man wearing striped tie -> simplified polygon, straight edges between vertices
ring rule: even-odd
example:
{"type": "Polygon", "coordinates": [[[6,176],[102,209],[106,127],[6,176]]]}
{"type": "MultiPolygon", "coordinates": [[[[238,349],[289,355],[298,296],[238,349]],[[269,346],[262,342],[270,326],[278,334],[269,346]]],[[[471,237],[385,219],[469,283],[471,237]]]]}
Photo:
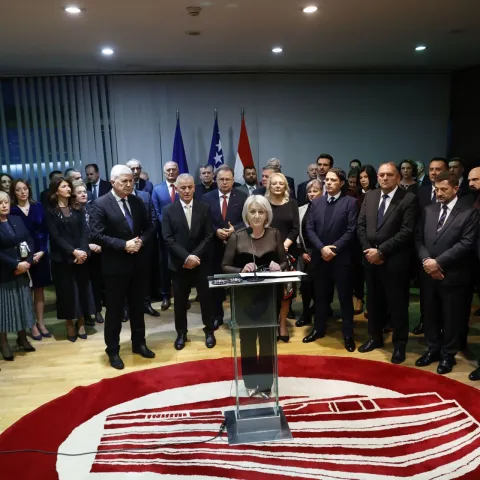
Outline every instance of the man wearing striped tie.
{"type": "Polygon", "coordinates": [[[420,286],[423,291],[425,334],[428,350],[416,361],[416,365],[422,367],[438,361],[437,373],[441,374],[450,373],[455,363],[455,356],[459,349],[464,328],[462,312],[466,311],[469,301],[469,292],[474,273],[471,267],[477,238],[478,211],[458,201],[457,195],[459,184],[457,176],[449,171],[438,174],[434,182],[437,203],[426,207],[422,219],[417,228],[415,239],[416,251],[424,269],[420,274],[420,286]]]}

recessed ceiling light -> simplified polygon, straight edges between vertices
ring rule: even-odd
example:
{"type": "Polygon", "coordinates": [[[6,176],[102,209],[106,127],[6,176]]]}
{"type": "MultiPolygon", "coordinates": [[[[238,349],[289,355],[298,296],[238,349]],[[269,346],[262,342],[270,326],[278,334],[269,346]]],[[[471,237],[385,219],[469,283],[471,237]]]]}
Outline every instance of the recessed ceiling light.
{"type": "Polygon", "coordinates": [[[428,48],[424,45],[419,45],[414,49],[417,51],[423,51],[427,49],[428,48]]]}
{"type": "Polygon", "coordinates": [[[101,50],[101,51],[103,55],[110,56],[114,54],[114,50],[113,49],[109,47],[106,47],[101,50]]]}
{"type": "Polygon", "coordinates": [[[82,12],[82,9],[76,6],[68,6],[64,8],[65,12],[69,13],[70,14],[78,14],[82,12]]]}
{"type": "Polygon", "coordinates": [[[274,47],[273,49],[272,47],[272,52],[276,54],[282,53],[283,52],[283,48],[279,47],[274,47]]]}
{"type": "Polygon", "coordinates": [[[309,5],[311,6],[305,6],[307,7],[303,8],[303,12],[308,14],[313,13],[315,13],[318,9],[318,7],[313,5],[309,5]]]}

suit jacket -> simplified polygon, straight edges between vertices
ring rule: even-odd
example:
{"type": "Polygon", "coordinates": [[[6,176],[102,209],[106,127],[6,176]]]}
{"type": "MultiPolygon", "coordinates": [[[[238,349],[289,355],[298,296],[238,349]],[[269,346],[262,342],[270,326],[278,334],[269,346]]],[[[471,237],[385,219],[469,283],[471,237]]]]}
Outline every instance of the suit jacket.
{"type": "Polygon", "coordinates": [[[436,260],[442,269],[445,278],[441,282],[445,285],[469,285],[473,279],[473,273],[472,262],[477,245],[478,211],[463,205],[457,200],[442,229],[437,234],[437,227],[440,215],[441,203],[427,206],[417,227],[415,237],[415,245],[420,262],[429,257],[436,260]]]}
{"type": "Polygon", "coordinates": [[[213,182],[210,188],[207,189],[203,183],[196,184],[195,186],[195,190],[194,199],[202,201],[203,197],[203,196],[213,191],[218,190],[218,186],[216,182],[213,182]]]}
{"type": "Polygon", "coordinates": [[[149,216],[149,219],[153,226],[157,229],[158,225],[158,221],[154,205],[151,196],[148,192],[135,190],[135,195],[143,201],[147,212],[149,216]]]}
{"type": "Polygon", "coordinates": [[[18,264],[21,261],[19,251],[19,244],[25,241],[28,244],[30,251],[27,261],[32,264],[33,260],[34,247],[33,240],[20,217],[8,215],[7,219],[14,232],[14,236],[9,235],[0,228],[0,283],[4,283],[12,281],[17,277],[14,274],[18,264]]]}
{"type": "Polygon", "coordinates": [[[80,210],[71,209],[71,217],[67,220],[63,215],[59,208],[49,208],[46,212],[46,218],[48,227],[50,234],[50,244],[51,260],[60,263],[73,263],[75,259],[72,252],[76,249],[85,251],[90,256],[88,235],[85,229],[85,212],[80,210]]]}
{"type": "Polygon", "coordinates": [[[208,272],[210,265],[210,244],[213,238],[213,231],[210,206],[204,202],[193,200],[191,229],[189,229],[184,210],[179,200],[165,207],[162,219],[162,232],[164,242],[168,249],[169,254],[168,265],[170,270],[175,271],[182,271],[184,263],[189,255],[197,255],[201,260],[201,265],[195,268],[208,272]]]}
{"type": "MultiPolygon", "coordinates": [[[[160,228],[162,223],[163,215],[162,215],[164,207],[172,203],[169,189],[166,180],[153,188],[152,198],[156,212],[160,228]]],[[[178,199],[178,194],[175,194],[175,199],[178,199]]]]}
{"type": "MultiPolygon", "coordinates": [[[[246,184],[244,184],[237,187],[236,186],[236,190],[243,192],[245,195],[250,196],[249,190],[246,184]]],[[[259,186],[255,186],[253,191],[252,194],[258,187],[259,186]]]]}
{"type": "Polygon", "coordinates": [[[427,206],[432,205],[431,196],[432,198],[432,187],[431,183],[427,185],[423,184],[418,187],[417,194],[419,202],[420,211],[423,212],[423,211],[427,206]]]}
{"type": "MultiPolygon", "coordinates": [[[[100,181],[97,194],[97,198],[102,196],[109,192],[112,188],[112,184],[111,183],[104,180],[100,179],[100,181]]],[[[93,192],[93,188],[91,183],[87,183],[87,189],[89,192],[93,192]]]]}
{"type": "Polygon", "coordinates": [[[417,178],[417,182],[420,184],[418,185],[431,186],[431,181],[428,175],[429,174],[425,174],[422,180],[420,182],[417,178]]]}
{"type": "Polygon", "coordinates": [[[138,186],[136,185],[135,184],[135,189],[137,190],[144,191],[152,195],[153,190],[154,188],[152,182],[144,180],[145,179],[140,178],[138,182],[138,186]]]}
{"type": "Polygon", "coordinates": [[[307,193],[306,188],[308,184],[311,180],[306,180],[308,181],[303,182],[298,185],[297,194],[297,199],[299,206],[302,206],[308,203],[307,198],[306,199],[307,193]]]}
{"type": "Polygon", "coordinates": [[[459,188],[457,193],[457,197],[460,198],[464,197],[469,195],[471,191],[470,191],[468,179],[464,178],[463,179],[461,183],[460,182],[459,188]]]}
{"type": "Polygon", "coordinates": [[[312,263],[317,263],[323,261],[321,257],[321,249],[325,246],[324,239],[325,233],[328,232],[330,237],[337,239],[333,242],[337,256],[331,261],[333,265],[349,265],[351,261],[356,230],[357,206],[357,202],[354,198],[344,195],[340,196],[336,202],[334,214],[331,218],[329,224],[325,223],[326,208],[334,208],[327,205],[327,195],[318,198],[313,201],[307,220],[307,235],[313,246],[312,253],[312,263]]]}
{"type": "Polygon", "coordinates": [[[105,275],[122,275],[129,274],[139,271],[145,271],[149,269],[151,259],[148,251],[143,247],[135,254],[130,254],[125,251],[126,242],[136,237],[140,237],[145,245],[151,238],[155,231],[146,208],[142,200],[134,195],[129,195],[128,200],[133,221],[133,231],[131,230],[119,205],[112,192],[99,198],[92,204],[90,218],[90,225],[92,241],[102,247],[102,270],[105,275]]]}
{"type": "MultiPolygon", "coordinates": [[[[363,251],[369,248],[378,248],[384,257],[384,265],[391,271],[400,270],[404,271],[409,269],[414,246],[414,234],[418,212],[418,197],[412,193],[398,188],[389,205],[381,224],[377,226],[377,214],[379,207],[382,189],[369,190],[365,195],[360,211],[357,224],[357,234],[363,251]]],[[[364,260],[364,265],[368,267],[374,266],[364,260]]]]}

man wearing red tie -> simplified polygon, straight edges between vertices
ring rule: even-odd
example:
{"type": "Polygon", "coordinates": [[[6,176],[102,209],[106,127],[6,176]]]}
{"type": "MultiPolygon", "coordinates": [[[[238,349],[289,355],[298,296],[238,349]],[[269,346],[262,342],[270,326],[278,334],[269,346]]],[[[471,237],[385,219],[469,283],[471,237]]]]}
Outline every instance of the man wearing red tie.
{"type": "Polygon", "coordinates": [[[168,252],[162,234],[162,227],[163,209],[168,205],[174,203],[177,198],[175,187],[176,180],[179,175],[178,163],[172,161],[165,164],[164,169],[164,174],[165,180],[154,187],[152,195],[152,200],[154,204],[158,220],[159,240],[161,255],[161,287],[163,300],[161,306],[161,310],[167,310],[171,305],[170,294],[171,286],[171,274],[168,268],[168,252]]]}

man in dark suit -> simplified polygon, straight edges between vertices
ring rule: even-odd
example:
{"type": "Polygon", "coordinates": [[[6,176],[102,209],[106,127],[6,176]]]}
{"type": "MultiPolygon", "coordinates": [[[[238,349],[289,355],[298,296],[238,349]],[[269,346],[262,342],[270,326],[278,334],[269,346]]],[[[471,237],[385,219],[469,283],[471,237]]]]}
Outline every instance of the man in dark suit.
{"type": "Polygon", "coordinates": [[[195,188],[193,176],[186,174],[181,174],[176,180],[176,189],[180,199],[169,205],[163,210],[162,225],[163,238],[168,250],[168,265],[173,274],[174,296],[174,312],[177,335],[174,346],[177,351],[183,349],[187,340],[187,302],[191,286],[196,287],[200,303],[202,319],[204,324],[205,342],[207,348],[213,348],[216,344],[212,319],[212,308],[207,276],[210,272],[211,252],[211,243],[213,236],[213,232],[210,207],[202,201],[193,200],[195,188]]]}
{"type": "Polygon", "coordinates": [[[162,312],[171,307],[171,275],[168,263],[168,250],[162,233],[163,215],[163,209],[167,206],[175,202],[178,198],[175,185],[176,180],[179,174],[178,163],[171,161],[164,165],[164,172],[165,180],[161,183],[155,186],[153,191],[152,198],[155,208],[158,220],[158,235],[161,257],[161,287],[163,300],[161,306],[162,312]]]}
{"type": "Polygon", "coordinates": [[[449,160],[449,171],[455,175],[458,179],[459,185],[457,195],[458,199],[468,195],[470,192],[468,181],[464,178],[464,174],[465,168],[460,158],[456,157],[449,160]]]}
{"type": "Polygon", "coordinates": [[[201,200],[204,195],[212,191],[217,190],[217,184],[214,180],[214,169],[212,165],[208,164],[204,164],[199,167],[200,184],[199,182],[195,188],[195,200],[201,200]]]}
{"type": "MultiPolygon", "coordinates": [[[[436,204],[437,202],[435,190],[435,179],[440,173],[448,171],[449,167],[448,162],[445,158],[439,157],[435,157],[429,162],[428,177],[429,181],[428,183],[424,181],[423,184],[418,187],[417,194],[419,201],[420,213],[421,215],[426,207],[432,204],[436,204]]],[[[412,332],[415,335],[420,335],[424,334],[424,320],[422,292],[420,289],[420,321],[414,328],[412,332]]]]}
{"type": "Polygon", "coordinates": [[[408,339],[409,274],[414,245],[414,233],[418,212],[417,197],[412,193],[399,188],[400,174],[397,167],[392,161],[381,165],[378,171],[379,188],[366,193],[360,212],[357,225],[357,233],[364,255],[364,264],[367,288],[367,301],[369,340],[358,348],[358,352],[365,353],[383,346],[383,330],[387,316],[393,329],[393,339],[394,351],[390,362],[398,364],[405,360],[405,349],[408,339]]]}
{"type": "Polygon", "coordinates": [[[307,173],[310,179],[306,181],[299,184],[297,190],[297,199],[299,207],[305,205],[307,202],[307,193],[306,189],[309,182],[317,178],[318,172],[318,167],[316,163],[313,163],[307,166],[307,173]]]}
{"type": "Polygon", "coordinates": [[[99,168],[97,164],[91,163],[93,164],[88,164],[85,168],[85,172],[88,179],[87,187],[87,191],[91,192],[93,202],[99,197],[104,195],[110,191],[112,187],[111,183],[105,181],[100,178],[99,168]]]}
{"type": "Polygon", "coordinates": [[[357,205],[357,200],[342,193],[346,186],[346,176],[344,171],[338,168],[332,168],[327,174],[325,183],[327,194],[314,200],[307,221],[307,234],[314,247],[312,251],[312,268],[316,274],[314,283],[316,312],[314,329],[303,339],[303,343],[309,343],[325,336],[325,330],[331,299],[331,291],[326,285],[336,286],[341,307],[342,325],[345,347],[347,351],[352,352],[356,349],[353,334],[353,285],[351,277],[351,266],[353,259],[356,229],[357,205]]]}
{"type": "Polygon", "coordinates": [[[254,191],[258,188],[257,172],[255,166],[246,166],[243,171],[243,176],[245,184],[238,187],[236,189],[244,193],[248,196],[252,195],[254,191]]]}
{"type": "Polygon", "coordinates": [[[440,361],[436,373],[445,374],[450,372],[456,363],[455,356],[459,349],[463,332],[459,320],[459,313],[469,309],[471,300],[469,292],[473,277],[471,265],[477,237],[478,214],[475,209],[462,206],[457,197],[459,187],[457,174],[450,172],[443,172],[436,177],[435,182],[436,196],[438,203],[427,206],[423,213],[422,219],[417,227],[415,239],[416,252],[423,266],[420,276],[420,286],[423,291],[425,334],[428,350],[416,361],[416,365],[421,367],[429,365],[433,362],[440,361]]]}
{"type": "MultiPolygon", "coordinates": [[[[40,195],[40,203],[46,208],[50,207],[49,200],[47,196],[48,194],[49,188],[43,190],[40,195]]],[[[63,176],[63,172],[62,171],[54,170],[49,175],[49,184],[54,180],[59,177],[63,176]]]]}
{"type": "Polygon", "coordinates": [[[141,199],[133,195],[133,176],[128,166],[114,165],[110,176],[113,187],[109,193],[99,198],[93,203],[90,219],[92,241],[102,247],[102,270],[105,278],[106,294],[106,310],[105,333],[106,351],[112,368],[123,369],[124,365],[119,355],[119,344],[125,299],[127,300],[130,314],[132,351],[146,358],[152,358],[156,355],[147,348],[145,340],[145,326],[143,310],[143,301],[145,293],[145,282],[149,271],[150,259],[144,245],[150,240],[155,231],[145,207],[141,199]]]}
{"type": "MultiPolygon", "coordinates": [[[[217,178],[218,190],[209,193],[203,196],[203,201],[209,205],[211,211],[214,235],[212,244],[213,248],[213,259],[212,270],[214,274],[218,274],[223,273],[221,266],[226,244],[229,238],[234,231],[245,226],[242,217],[243,206],[248,196],[237,189],[233,189],[234,177],[234,170],[229,167],[224,165],[218,169],[216,174],[217,178]]],[[[215,330],[223,324],[224,315],[223,302],[225,299],[225,291],[221,288],[214,288],[211,293],[214,304],[214,310],[213,314],[215,330]]]]}
{"type": "Polygon", "coordinates": [[[317,174],[322,186],[323,191],[322,194],[323,196],[325,194],[325,190],[324,186],[326,175],[330,168],[334,167],[334,159],[330,154],[326,153],[321,153],[318,157],[316,162],[317,164],[317,174]]]}
{"type": "Polygon", "coordinates": [[[149,180],[145,180],[140,176],[142,172],[142,165],[140,161],[136,159],[129,159],[126,164],[132,171],[134,175],[134,188],[139,191],[145,191],[151,195],[153,191],[153,184],[149,180]]]}
{"type": "Polygon", "coordinates": [[[431,185],[431,182],[428,175],[426,175],[425,171],[425,167],[423,163],[424,162],[416,161],[417,167],[417,174],[416,178],[419,185],[431,185]]]}

